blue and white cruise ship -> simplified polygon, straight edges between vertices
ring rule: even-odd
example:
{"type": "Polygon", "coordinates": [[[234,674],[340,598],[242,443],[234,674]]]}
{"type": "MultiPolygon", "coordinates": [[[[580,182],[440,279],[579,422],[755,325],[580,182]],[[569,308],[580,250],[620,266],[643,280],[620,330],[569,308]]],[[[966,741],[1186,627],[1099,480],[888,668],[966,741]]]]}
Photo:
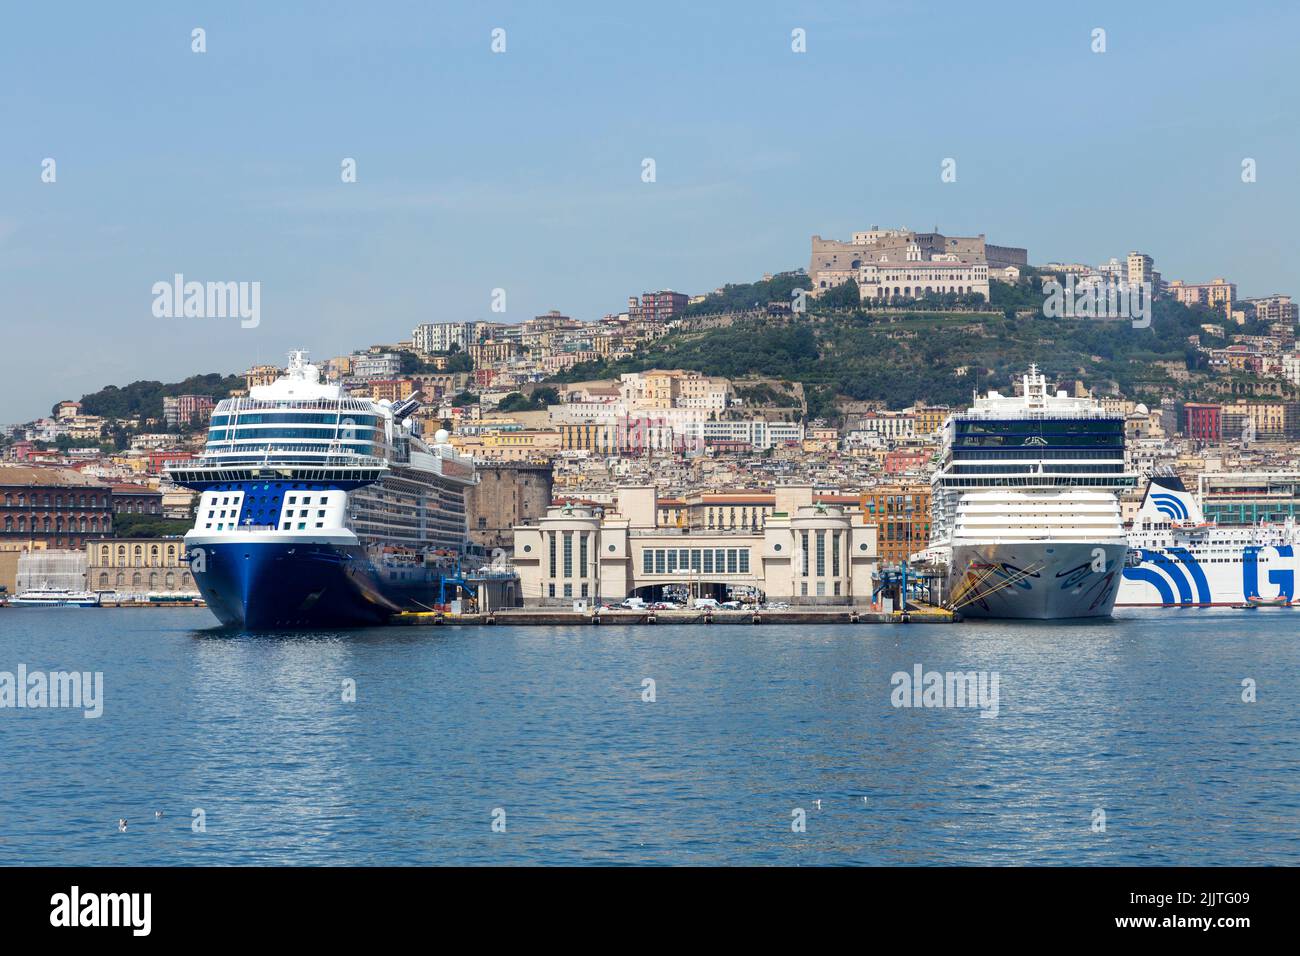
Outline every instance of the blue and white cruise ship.
{"type": "Polygon", "coordinates": [[[467,538],[465,491],[476,482],[472,460],[457,454],[440,431],[431,446],[422,442],[409,416],[419,407],[414,398],[394,404],[348,395],[340,384],[322,382],[319,371],[301,351],[292,353],[286,373],[272,384],[250,388],[250,396],[222,400],[214,410],[205,451],[194,461],[169,463],[168,472],[174,482],[200,491],[195,526],[185,537],[189,566],[204,599],[223,624],[251,629],[357,626],[380,623],[399,610],[430,610],[454,597],[467,538]]]}

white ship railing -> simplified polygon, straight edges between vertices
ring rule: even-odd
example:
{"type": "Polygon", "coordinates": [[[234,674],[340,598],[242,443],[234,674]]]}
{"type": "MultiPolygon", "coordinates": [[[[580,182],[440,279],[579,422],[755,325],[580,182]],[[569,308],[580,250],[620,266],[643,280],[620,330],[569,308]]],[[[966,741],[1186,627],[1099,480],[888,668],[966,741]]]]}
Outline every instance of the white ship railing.
{"type": "Polygon", "coordinates": [[[347,398],[335,399],[295,400],[291,399],[273,400],[245,398],[223,400],[214,411],[216,415],[234,411],[271,410],[294,411],[298,410],[359,411],[378,413],[381,407],[368,400],[347,398]]]}

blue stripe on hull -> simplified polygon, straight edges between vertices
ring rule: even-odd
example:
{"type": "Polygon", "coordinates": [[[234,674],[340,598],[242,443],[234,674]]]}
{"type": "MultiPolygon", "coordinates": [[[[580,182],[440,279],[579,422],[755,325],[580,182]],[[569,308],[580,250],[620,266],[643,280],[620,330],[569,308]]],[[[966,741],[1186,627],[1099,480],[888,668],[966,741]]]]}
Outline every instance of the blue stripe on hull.
{"type": "Polygon", "coordinates": [[[254,630],[294,628],[330,628],[364,626],[382,623],[400,608],[384,591],[362,548],[308,543],[228,543],[203,545],[203,569],[191,565],[193,577],[209,607],[224,625],[254,630]]]}

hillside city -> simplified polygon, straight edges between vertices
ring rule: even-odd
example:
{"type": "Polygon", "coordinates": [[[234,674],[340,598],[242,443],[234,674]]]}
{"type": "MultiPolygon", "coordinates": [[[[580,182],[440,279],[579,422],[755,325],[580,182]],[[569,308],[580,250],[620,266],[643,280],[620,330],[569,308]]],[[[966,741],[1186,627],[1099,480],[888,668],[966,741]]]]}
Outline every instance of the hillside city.
{"type": "MultiPolygon", "coordinates": [[[[1300,498],[1300,352],[1296,346],[1297,307],[1288,294],[1243,298],[1229,278],[1165,279],[1150,254],[1134,251],[1099,265],[1054,261],[1032,266],[1027,249],[966,237],[873,227],[842,241],[812,236],[808,267],[693,295],[666,289],[630,296],[624,310],[586,321],[554,310],[520,322],[477,320],[420,323],[398,340],[368,344],[346,355],[312,357],[327,378],[374,400],[420,399],[416,425],[426,438],[445,428],[451,446],[475,460],[481,483],[467,501],[469,542],[478,554],[512,554],[515,526],[538,520],[554,505],[614,506],[625,489],[654,487],[654,526],[669,529],[760,531],[776,511],[781,487],[808,487],[814,502],[833,503],[874,525],[879,561],[895,563],[924,548],[930,532],[929,483],[946,417],[976,390],[1013,390],[1027,363],[1036,361],[1060,391],[1096,399],[1125,421],[1129,470],[1177,475],[1201,497],[1208,518],[1226,525],[1292,518],[1300,498]],[[1151,291],[1155,307],[1149,329],[1125,317],[1049,316],[1044,310],[1051,288],[1151,291]]],[[[239,375],[201,374],[180,383],[140,382],[58,402],[46,418],[0,426],[0,588],[19,589],[19,556],[36,551],[79,553],[89,584],[113,550],[111,585],[119,594],[192,590],[179,538],[193,522],[194,493],[167,482],[163,464],[200,455],[215,403],[276,380],[283,367],[257,364],[239,375]]],[[[1137,510],[1144,481],[1123,502],[1129,518],[1137,510]]]]}

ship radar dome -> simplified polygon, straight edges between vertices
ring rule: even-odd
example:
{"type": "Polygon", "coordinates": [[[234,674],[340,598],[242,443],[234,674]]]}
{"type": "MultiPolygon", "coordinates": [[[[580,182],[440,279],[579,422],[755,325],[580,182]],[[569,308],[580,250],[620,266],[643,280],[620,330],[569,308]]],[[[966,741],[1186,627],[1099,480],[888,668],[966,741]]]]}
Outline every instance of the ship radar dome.
{"type": "Polygon", "coordinates": [[[446,444],[448,441],[450,436],[448,431],[444,429],[439,429],[434,436],[434,442],[437,444],[446,444]]]}

